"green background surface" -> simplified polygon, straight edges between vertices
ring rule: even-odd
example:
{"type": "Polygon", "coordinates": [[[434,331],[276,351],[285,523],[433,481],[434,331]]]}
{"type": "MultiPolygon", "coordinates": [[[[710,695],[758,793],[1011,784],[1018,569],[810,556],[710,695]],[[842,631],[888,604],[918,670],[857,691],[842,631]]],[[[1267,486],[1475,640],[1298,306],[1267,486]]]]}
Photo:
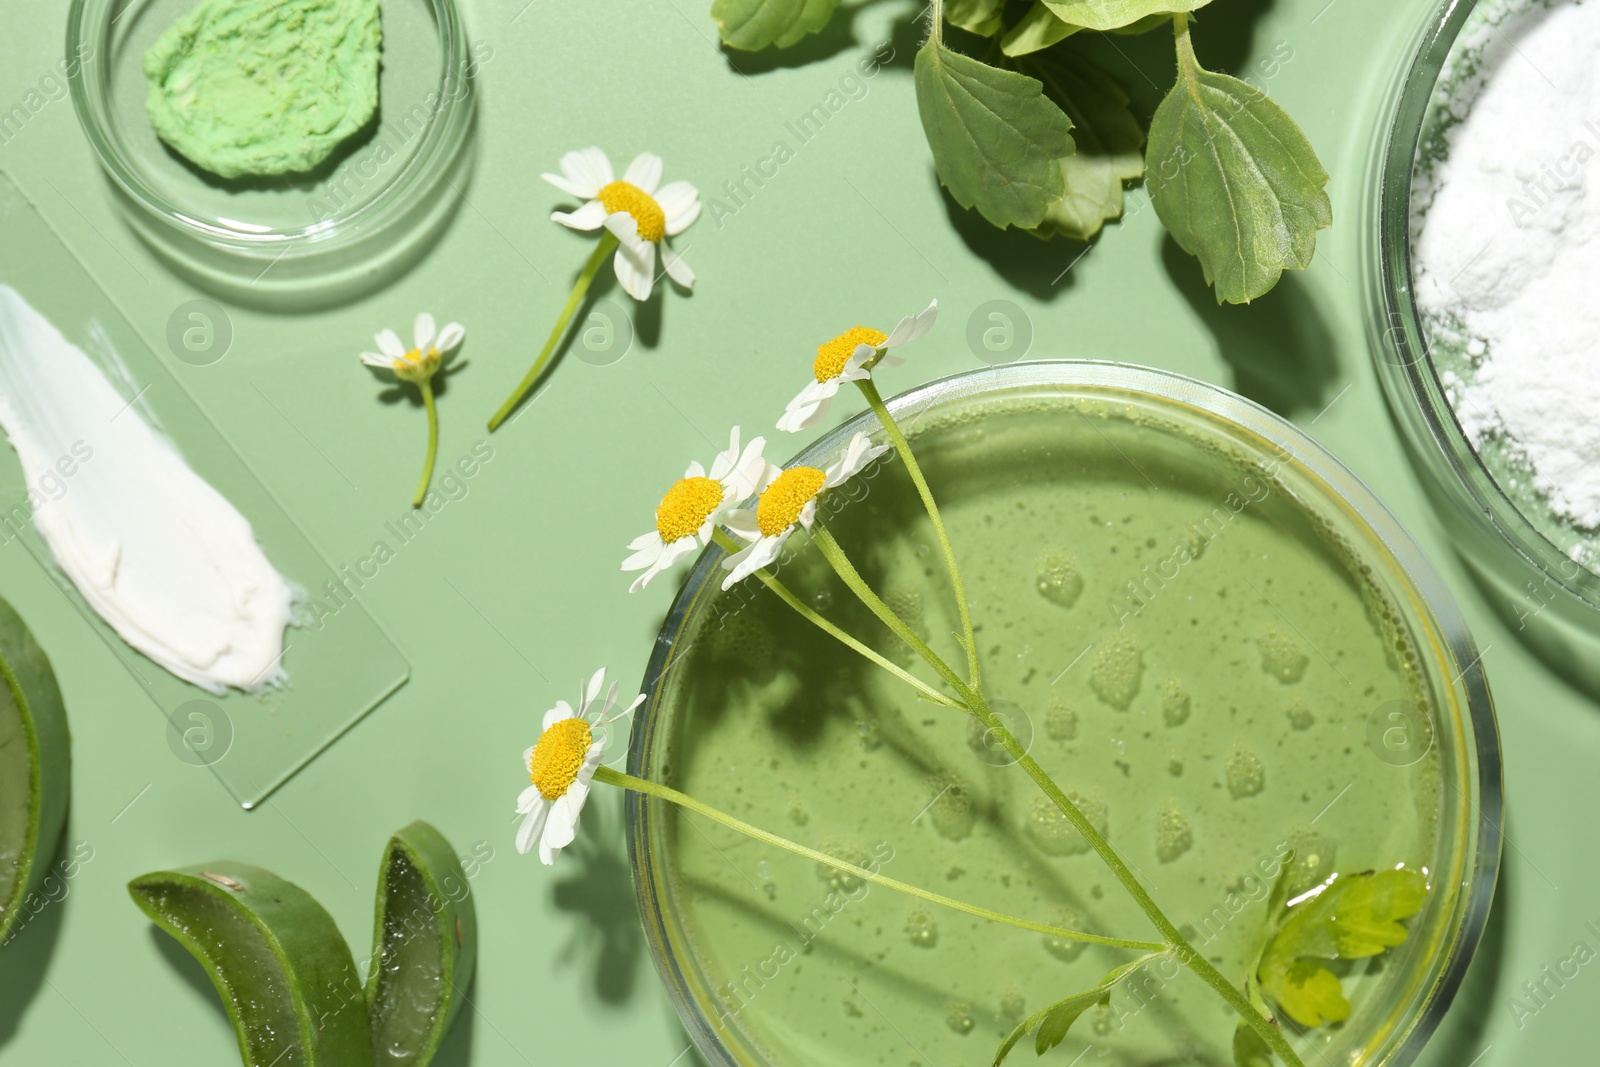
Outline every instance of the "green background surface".
{"type": "MultiPolygon", "coordinates": [[[[689,1063],[685,1038],[645,956],[621,845],[619,797],[601,793],[584,828],[597,844],[550,871],[512,850],[512,804],[525,780],[517,762],[543,710],[601,663],[634,685],[673,589],[667,580],[631,598],[617,562],[686,458],[709,458],[732,423],[768,427],[804,380],[816,341],[859,320],[884,324],[938,296],[942,321],[904,366],[881,375],[886,393],[979,365],[965,338],[966,319],[987,300],[1014,300],[1032,321],[1034,356],[1111,358],[1161,366],[1236,388],[1285,410],[1370,483],[1426,547],[1466,608],[1498,699],[1510,809],[1501,890],[1483,950],[1425,1060],[1435,1064],[1589,1063],[1600,976],[1587,967],[1519,1027],[1508,999],[1591,935],[1600,853],[1588,845],[1600,796],[1596,706],[1547,672],[1492,613],[1449,551],[1386,413],[1365,343],[1360,300],[1363,179],[1382,93],[1431,3],[1414,0],[1217,0],[1195,31],[1201,61],[1239,71],[1287,46],[1293,57],[1263,84],[1300,121],[1330,171],[1336,226],[1320,238],[1315,263],[1251,308],[1215,308],[1194,262],[1170,247],[1142,191],[1096,247],[998,234],[948,208],[936,187],[917,117],[909,72],[916,8],[903,0],[847,5],[827,34],[793,57],[740,57],[737,71],[716,48],[706,0],[466,0],[470,35],[494,48],[480,72],[476,171],[452,224],[416,269],[384,290],[332,311],[290,317],[232,308],[233,347],[218,364],[193,368],[166,350],[167,317],[198,293],[166,271],[121,219],[68,100],[52,100],[0,149],[0,160],[331,561],[355,564],[405,509],[425,433],[420,411],[384,403],[355,356],[384,324],[403,329],[419,309],[468,325],[467,360],[442,401],[441,464],[463,457],[547,330],[588,244],[546,218],[561,197],[537,179],[565,150],[597,143],[619,161],[647,149],[710,195],[787,139],[796,156],[721,226],[708,214],[679,243],[701,278],[692,298],[668,292],[624,359],[602,367],[569,356],[525,416],[492,439],[494,457],[361,594],[412,664],[412,680],[255,812],[241,811],[209,772],[174,757],[160,716],[108,649],[18,545],[0,547],[0,586],[52,657],[73,722],[75,784],[68,838],[94,850],[67,892],[0,955],[0,1063],[213,1065],[235,1060],[234,1040],[202,972],[136,912],[123,885],[139,872],[227,857],[266,866],[315,893],[364,956],[378,860],[388,833],[422,816],[468,853],[481,840],[495,851],[473,881],[485,934],[472,1002],[440,1060],[456,1064],[689,1063]],[[884,39],[898,57],[804,146],[785,129],[884,39]]],[[[0,108],[23,99],[62,53],[64,3],[10,4],[0,20],[0,108]]],[[[1105,64],[1151,108],[1169,76],[1170,37],[1155,35],[1105,52],[1105,64]]]]}

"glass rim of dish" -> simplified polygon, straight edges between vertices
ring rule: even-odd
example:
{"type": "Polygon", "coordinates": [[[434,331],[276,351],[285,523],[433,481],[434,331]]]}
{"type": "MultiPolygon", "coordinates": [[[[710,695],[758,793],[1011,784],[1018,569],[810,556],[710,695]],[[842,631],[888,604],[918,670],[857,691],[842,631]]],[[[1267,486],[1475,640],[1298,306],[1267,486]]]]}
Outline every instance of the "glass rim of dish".
{"type": "MultiPolygon", "coordinates": [[[[1430,688],[1449,695],[1453,749],[1440,752],[1440,852],[1456,852],[1454,865],[1434,872],[1434,884],[1456,889],[1448,912],[1440,913],[1433,951],[1416,966],[1422,976],[1408,985],[1398,1013],[1379,1033],[1378,1056],[1361,1062],[1396,1067],[1413,1062],[1435,1030],[1461,984],[1484,930],[1497,881],[1501,847],[1502,776],[1498,730],[1479,652],[1451,593],[1421,550],[1386,506],[1333,455],[1296,427],[1253,402],[1213,385],[1173,372],[1113,361],[1036,359],[965,372],[923,384],[889,399],[888,407],[900,422],[962,403],[1055,396],[1090,396],[1114,403],[1136,403],[1202,424],[1241,447],[1282,460],[1371,540],[1357,555],[1380,554],[1412,600],[1396,604],[1408,628],[1422,627],[1432,646],[1418,642],[1430,688]]],[[[713,984],[701,971],[662,875],[669,862],[658,858],[659,806],[630,791],[626,799],[626,832],[638,903],[652,957],[675,1008],[697,1047],[714,1067],[765,1067],[772,1062],[747,1038],[734,1047],[717,1027],[713,984]]],[[[714,545],[703,550],[674,600],[655,643],[641,689],[647,697],[636,713],[628,748],[628,772],[650,778],[666,760],[672,717],[665,714],[666,675],[676,664],[680,638],[719,593],[723,550],[714,545]]],[[[859,430],[881,439],[884,433],[870,410],[856,415],[798,452],[789,464],[825,465],[859,430]]],[[[916,430],[907,428],[915,448],[916,430]]]]}
{"type": "MultiPolygon", "coordinates": [[[[1526,515],[1491,472],[1461,427],[1429,350],[1428,333],[1414,298],[1411,203],[1418,152],[1437,87],[1461,32],[1478,7],[1477,0],[1442,0],[1421,26],[1385,102],[1369,170],[1367,212],[1362,234],[1368,282],[1364,289],[1371,348],[1382,386],[1407,442],[1436,489],[1444,493],[1455,517],[1467,525],[1476,543],[1493,546],[1500,557],[1509,550],[1515,560],[1579,600],[1589,611],[1600,611],[1600,574],[1572,558],[1526,515]]],[[[1452,529],[1453,539],[1462,541],[1461,531],[1452,529]]]]}
{"type": "Polygon", "coordinates": [[[378,193],[346,214],[318,220],[303,226],[273,227],[187,210],[162,193],[124,150],[110,111],[109,77],[104,66],[115,54],[112,38],[121,12],[140,4],[142,0],[72,0],[67,18],[66,57],[72,69],[68,79],[76,115],[102,167],[117,188],[160,231],[245,260],[276,262],[283,257],[321,257],[368,243],[420,211],[456,163],[471,127],[476,104],[471,77],[457,74],[469,70],[467,36],[454,0],[418,0],[430,8],[439,38],[442,67],[437,85],[442,103],[427,122],[420,143],[378,193]],[[453,77],[463,88],[451,89],[453,77]]]}

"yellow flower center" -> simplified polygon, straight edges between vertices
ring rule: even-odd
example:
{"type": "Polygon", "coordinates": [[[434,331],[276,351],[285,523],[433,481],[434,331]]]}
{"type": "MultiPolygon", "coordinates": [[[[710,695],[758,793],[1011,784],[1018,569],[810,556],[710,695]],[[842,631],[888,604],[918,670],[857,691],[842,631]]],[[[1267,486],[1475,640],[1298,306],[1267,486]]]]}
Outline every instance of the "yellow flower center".
{"type": "Polygon", "coordinates": [[[663,497],[656,511],[657,530],[662,541],[668,544],[693,535],[722,504],[725,496],[724,487],[716,480],[702,476],[681,479],[672,486],[663,497]]]}
{"type": "Polygon", "coordinates": [[[814,376],[819,383],[828,381],[840,374],[857,347],[863,343],[877,349],[887,340],[887,335],[873,328],[857,325],[850,330],[819,346],[814,366],[814,376]]]}
{"type": "Polygon", "coordinates": [[[430,346],[425,353],[418,349],[411,349],[401,358],[393,360],[393,368],[396,376],[405,381],[418,382],[431,378],[437,370],[440,363],[440,354],[437,348],[430,346]]]}
{"type": "Polygon", "coordinates": [[[818,468],[800,466],[783,471],[760,495],[757,506],[757,524],[762,536],[774,537],[798,521],[804,508],[821,491],[826,475],[818,468]]]}
{"type": "Polygon", "coordinates": [[[618,180],[605,185],[598,191],[597,198],[609,213],[626,212],[635,219],[639,237],[651,242],[660,242],[665,235],[665,212],[655,199],[633,184],[618,180]]]}
{"type": "Polygon", "coordinates": [[[583,719],[575,717],[558,721],[542,733],[529,758],[530,779],[545,799],[554,800],[565,794],[577,777],[592,741],[592,732],[589,724],[583,719]]]}

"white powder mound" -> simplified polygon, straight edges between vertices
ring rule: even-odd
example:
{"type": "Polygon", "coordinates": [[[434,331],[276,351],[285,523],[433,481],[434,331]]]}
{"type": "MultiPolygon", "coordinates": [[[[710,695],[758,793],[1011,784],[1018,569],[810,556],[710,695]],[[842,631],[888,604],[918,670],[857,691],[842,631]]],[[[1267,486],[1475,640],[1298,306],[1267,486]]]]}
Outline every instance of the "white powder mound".
{"type": "Polygon", "coordinates": [[[1446,158],[1416,184],[1413,243],[1417,301],[1436,333],[1453,335],[1478,366],[1465,377],[1445,379],[1458,419],[1476,449],[1490,434],[1503,436],[1532,472],[1533,483],[1558,515],[1585,529],[1600,528],[1600,2],[1525,7],[1481,31],[1480,60],[1470,73],[1444,88],[1441,103],[1461,120],[1446,131],[1446,158]]]}

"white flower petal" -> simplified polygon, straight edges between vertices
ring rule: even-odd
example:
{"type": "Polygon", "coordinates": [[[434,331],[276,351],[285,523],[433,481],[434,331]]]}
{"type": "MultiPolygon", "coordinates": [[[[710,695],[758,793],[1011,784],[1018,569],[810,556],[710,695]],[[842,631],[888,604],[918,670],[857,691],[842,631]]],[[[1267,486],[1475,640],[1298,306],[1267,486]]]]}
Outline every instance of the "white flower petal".
{"type": "Polygon", "coordinates": [[[598,188],[585,181],[571,179],[566,176],[546,172],[541,174],[542,179],[564,193],[579,199],[587,199],[596,195],[598,188]]]}
{"type": "Polygon", "coordinates": [[[391,329],[386,328],[375,335],[375,340],[380,352],[392,359],[404,358],[406,350],[397,333],[391,329]]]}
{"type": "Polygon", "coordinates": [[[836,379],[825,383],[810,382],[787,406],[785,413],[776,424],[778,429],[787,432],[798,432],[816,425],[828,411],[832,398],[837,391],[838,383],[836,379]]]}
{"type": "Polygon", "coordinates": [[[540,795],[539,803],[528,811],[518,829],[516,837],[516,848],[519,854],[526,854],[531,850],[536,839],[540,837],[546,826],[551,809],[551,804],[540,795]]]}
{"type": "Polygon", "coordinates": [[[685,479],[706,477],[706,469],[697,461],[691,461],[686,470],[685,479]]]}
{"type": "Polygon", "coordinates": [[[618,238],[623,247],[636,249],[646,243],[638,234],[637,221],[630,212],[621,211],[608,214],[604,221],[605,228],[618,238]]]}
{"type": "Polygon", "coordinates": [[[647,194],[655,194],[664,170],[662,158],[649,152],[638,155],[630,164],[623,175],[623,180],[637,187],[647,194]]]}
{"type": "Polygon", "coordinates": [[[431,313],[423,312],[416,317],[414,324],[414,348],[425,353],[432,345],[437,331],[435,320],[431,313]]]}
{"type": "Polygon", "coordinates": [[[572,707],[565,700],[558,700],[555,706],[546,712],[542,721],[542,730],[549,730],[556,722],[575,717],[572,707]]]}
{"type": "Polygon", "coordinates": [[[709,471],[709,477],[720,481],[735,465],[739,457],[740,427],[736,425],[731,428],[729,445],[727,449],[718,453],[714,458],[709,471]]]}
{"type": "Polygon", "coordinates": [[[661,558],[661,567],[664,569],[693,554],[698,550],[699,545],[695,536],[691,535],[679,539],[665,546],[661,558]]]}
{"type": "Polygon", "coordinates": [[[648,545],[635,551],[624,560],[620,569],[624,571],[633,571],[655,566],[662,556],[665,546],[660,543],[659,535],[652,533],[656,540],[655,544],[648,545]]]}
{"type": "Polygon", "coordinates": [[[558,211],[552,213],[551,219],[560,224],[576,230],[591,231],[598,229],[605,223],[608,213],[603,204],[597,200],[590,200],[575,211],[570,213],[558,211]]]}
{"type": "Polygon", "coordinates": [[[662,252],[662,259],[667,273],[674,282],[687,289],[692,289],[696,276],[681,254],[664,245],[662,252]]]}
{"type": "Polygon", "coordinates": [[[797,520],[799,525],[809,531],[813,528],[817,509],[816,497],[814,496],[803,506],[797,520]]]}
{"type": "Polygon", "coordinates": [[[745,499],[757,491],[769,465],[763,454],[766,440],[763,436],[758,436],[747,445],[735,470],[731,472],[725,483],[730,492],[737,499],[745,499]]]}
{"type": "Polygon", "coordinates": [[[601,666],[591,677],[586,685],[579,710],[580,714],[589,708],[600,694],[604,687],[606,668],[601,666]]]}
{"type": "Polygon", "coordinates": [[[663,187],[654,197],[665,215],[665,231],[668,236],[676,236],[688,228],[700,215],[702,207],[696,188],[688,182],[678,180],[663,187]]]}
{"type": "Polygon", "coordinates": [[[759,540],[761,536],[756,514],[753,510],[739,509],[732,509],[723,516],[723,525],[736,536],[748,542],[759,540]]]}
{"type": "Polygon", "coordinates": [[[393,358],[384,355],[368,352],[361,352],[360,357],[361,362],[365,365],[389,370],[393,370],[393,358]]]}
{"type": "Polygon", "coordinates": [[[889,449],[887,445],[873,446],[866,434],[858,432],[850,441],[843,455],[826,469],[824,485],[829,488],[835,487],[859,473],[889,449]]]}
{"type": "Polygon", "coordinates": [[[726,590],[750,575],[772,563],[779,556],[783,543],[790,531],[786,530],[774,537],[764,537],[724,560],[722,565],[731,571],[721,587],[726,590]]]}
{"type": "Polygon", "coordinates": [[[449,322],[440,332],[435,343],[436,348],[443,353],[448,353],[459,347],[465,336],[465,327],[458,322],[449,322]]]}
{"type": "Polygon", "coordinates": [[[920,314],[904,316],[892,331],[882,347],[891,348],[906,344],[916,340],[925,335],[935,322],[937,315],[937,302],[935,298],[920,314]]]}
{"type": "Polygon", "coordinates": [[[619,284],[628,295],[637,301],[643,302],[649,298],[653,287],[654,245],[644,241],[639,251],[630,250],[626,242],[619,247],[614,257],[614,268],[619,284]]]}
{"type": "Polygon", "coordinates": [[[587,797],[587,787],[574,782],[572,786],[552,803],[549,816],[540,839],[540,859],[547,865],[552,864],[562,849],[569,845],[575,838],[582,807],[587,797]]]}
{"type": "Polygon", "coordinates": [[[614,173],[608,158],[597,146],[566,153],[560,160],[560,170],[571,182],[585,190],[574,194],[587,197],[595,196],[600,188],[614,180],[614,173]]]}

